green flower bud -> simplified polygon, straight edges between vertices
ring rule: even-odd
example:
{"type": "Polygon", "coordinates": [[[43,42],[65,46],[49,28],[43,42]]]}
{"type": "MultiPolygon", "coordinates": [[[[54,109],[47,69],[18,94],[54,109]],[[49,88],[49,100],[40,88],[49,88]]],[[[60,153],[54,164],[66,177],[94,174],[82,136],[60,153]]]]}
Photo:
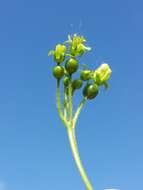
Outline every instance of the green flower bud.
{"type": "Polygon", "coordinates": [[[65,56],[63,55],[58,56],[54,55],[54,61],[60,64],[61,63],[65,60],[65,56]]]}
{"type": "Polygon", "coordinates": [[[78,61],[74,58],[70,58],[66,61],[65,66],[65,68],[68,73],[71,74],[77,71],[78,67],[78,61]]]}
{"type": "Polygon", "coordinates": [[[95,84],[88,84],[84,87],[83,92],[83,96],[87,98],[88,99],[93,99],[98,95],[99,91],[99,89],[97,85],[95,84]]]}
{"type": "Polygon", "coordinates": [[[80,76],[81,80],[85,80],[84,81],[91,79],[91,71],[89,70],[83,70],[82,72],[81,70],[80,76]]]}
{"type": "Polygon", "coordinates": [[[48,56],[53,55],[54,56],[54,60],[58,63],[60,63],[64,61],[65,59],[66,46],[64,45],[59,44],[57,45],[56,46],[55,50],[53,50],[49,51],[48,56]]]}
{"type": "Polygon", "coordinates": [[[53,74],[56,79],[61,79],[64,75],[64,68],[63,67],[58,65],[59,66],[55,66],[53,69],[53,74]]]}
{"type": "Polygon", "coordinates": [[[83,83],[82,80],[78,79],[74,79],[76,80],[73,80],[72,84],[72,88],[75,89],[80,89],[81,88],[83,83]]]}
{"type": "Polygon", "coordinates": [[[111,75],[112,71],[109,66],[109,65],[105,63],[103,64],[98,68],[94,71],[93,75],[93,79],[96,84],[100,85],[104,84],[108,79],[109,81],[109,79],[111,75]]]}

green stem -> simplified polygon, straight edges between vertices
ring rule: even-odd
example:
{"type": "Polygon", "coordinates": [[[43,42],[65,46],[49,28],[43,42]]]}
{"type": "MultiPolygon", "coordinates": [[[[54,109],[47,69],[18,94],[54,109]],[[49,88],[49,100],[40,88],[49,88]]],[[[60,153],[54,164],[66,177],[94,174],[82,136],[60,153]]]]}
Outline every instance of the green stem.
{"type": "Polygon", "coordinates": [[[76,141],[74,133],[74,129],[70,127],[67,127],[68,135],[69,140],[73,155],[75,162],[79,171],[83,181],[85,185],[87,190],[93,190],[92,186],[87,176],[81,161],[78,150],[76,141]]]}
{"type": "Polygon", "coordinates": [[[86,101],[86,98],[83,98],[83,99],[80,103],[78,107],[76,112],[75,113],[73,120],[73,124],[72,127],[75,128],[77,120],[82,109],[86,101]]]}
{"type": "Polygon", "coordinates": [[[57,84],[56,93],[56,100],[58,112],[61,119],[65,126],[69,125],[68,124],[68,123],[65,118],[62,111],[60,97],[60,82],[61,81],[57,80],[57,84]]]}
{"type": "Polygon", "coordinates": [[[72,91],[71,82],[70,80],[69,91],[69,101],[67,102],[65,102],[69,104],[69,109],[67,111],[69,115],[69,123],[66,117],[66,113],[64,116],[64,114],[61,107],[60,94],[60,82],[61,81],[57,80],[57,84],[56,97],[57,107],[59,115],[62,121],[67,128],[68,136],[69,140],[73,155],[74,159],[80,174],[82,178],[87,190],[93,190],[92,185],[91,185],[89,180],[87,176],[81,161],[78,150],[75,134],[75,126],[77,119],[84,104],[86,99],[83,99],[80,104],[75,114],[74,119],[72,117],[72,108],[73,110],[72,101],[72,91]]]}
{"type": "Polygon", "coordinates": [[[68,101],[66,92],[66,88],[64,86],[64,103],[63,101],[64,107],[64,118],[67,118],[68,106],[68,101]]]}
{"type": "Polygon", "coordinates": [[[72,86],[71,75],[70,77],[69,88],[68,93],[69,91],[69,116],[70,126],[72,126],[72,113],[73,115],[72,111],[73,113],[72,99],[72,86]]]}

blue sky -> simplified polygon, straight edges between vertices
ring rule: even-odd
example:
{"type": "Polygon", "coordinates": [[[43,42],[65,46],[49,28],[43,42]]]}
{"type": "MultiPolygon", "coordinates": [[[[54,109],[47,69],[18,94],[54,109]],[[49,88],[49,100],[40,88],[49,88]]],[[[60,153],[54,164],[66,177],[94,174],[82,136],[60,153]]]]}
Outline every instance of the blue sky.
{"type": "Polygon", "coordinates": [[[52,49],[56,44],[64,41],[69,33],[79,33],[85,36],[88,40],[88,44],[93,47],[93,51],[86,56],[83,61],[88,64],[91,69],[96,67],[103,62],[108,62],[113,70],[113,74],[110,83],[110,89],[106,93],[103,89],[101,93],[94,101],[89,101],[86,105],[80,116],[77,126],[77,133],[79,148],[84,165],[90,178],[95,190],[102,190],[106,188],[116,188],[122,190],[130,190],[141,189],[143,186],[143,116],[143,104],[142,100],[143,94],[143,77],[142,73],[143,67],[143,55],[142,51],[143,47],[143,24],[142,26],[143,14],[142,10],[143,2],[140,0],[130,0],[122,1],[112,0],[76,1],[74,0],[69,2],[65,0],[57,1],[40,0],[42,1],[25,0],[6,0],[0,2],[0,190],[64,190],[83,189],[85,188],[78,173],[73,160],[67,138],[66,131],[61,122],[58,116],[55,103],[55,81],[52,76],[51,72],[54,64],[51,59],[47,57],[48,50],[52,49]]]}

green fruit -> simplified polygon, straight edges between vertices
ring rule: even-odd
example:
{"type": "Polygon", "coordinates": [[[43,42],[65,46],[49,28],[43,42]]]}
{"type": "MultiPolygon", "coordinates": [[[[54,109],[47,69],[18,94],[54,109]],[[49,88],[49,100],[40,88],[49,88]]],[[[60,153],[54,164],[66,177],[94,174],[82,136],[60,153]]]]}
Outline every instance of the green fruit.
{"type": "Polygon", "coordinates": [[[88,84],[84,87],[83,92],[83,96],[87,98],[87,99],[91,99],[95,98],[98,94],[99,90],[97,85],[95,84],[88,84]]]}
{"type": "Polygon", "coordinates": [[[82,72],[81,70],[80,77],[81,79],[85,81],[90,79],[91,77],[91,71],[89,70],[83,70],[82,72]]]}
{"type": "Polygon", "coordinates": [[[53,70],[53,74],[56,79],[61,79],[64,75],[64,68],[63,67],[58,65],[59,66],[55,66],[53,70]]]}
{"type": "Polygon", "coordinates": [[[72,88],[75,89],[80,89],[81,88],[83,83],[82,80],[78,79],[75,79],[72,83],[72,88]]]}
{"type": "Polygon", "coordinates": [[[74,58],[70,58],[66,61],[65,66],[65,68],[68,73],[71,74],[77,71],[78,67],[78,61],[74,58]]]}
{"type": "Polygon", "coordinates": [[[70,81],[69,77],[65,77],[63,81],[65,87],[66,85],[66,88],[69,84],[69,80],[70,81]]]}

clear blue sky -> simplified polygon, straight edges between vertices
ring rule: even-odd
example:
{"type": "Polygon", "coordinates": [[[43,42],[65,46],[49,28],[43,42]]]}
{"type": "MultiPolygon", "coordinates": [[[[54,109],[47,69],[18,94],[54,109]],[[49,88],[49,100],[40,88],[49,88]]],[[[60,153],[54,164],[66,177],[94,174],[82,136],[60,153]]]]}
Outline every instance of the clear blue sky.
{"type": "Polygon", "coordinates": [[[95,190],[102,190],[105,188],[113,187],[122,190],[143,189],[143,103],[142,99],[143,95],[143,15],[143,2],[140,0],[120,0],[69,1],[63,0],[59,1],[37,0],[4,0],[0,2],[0,190],[81,190],[85,188],[77,171],[71,154],[65,129],[62,124],[58,116],[55,103],[55,81],[52,77],[51,72],[53,64],[51,59],[47,57],[47,52],[54,47],[56,43],[64,41],[69,33],[79,32],[88,39],[88,44],[93,46],[93,52],[85,57],[84,61],[89,64],[89,68],[95,68],[103,61],[109,63],[113,71],[112,79],[110,81],[110,88],[108,92],[102,91],[100,96],[94,101],[87,103],[85,108],[81,113],[77,127],[78,144],[82,159],[95,190]]]}

